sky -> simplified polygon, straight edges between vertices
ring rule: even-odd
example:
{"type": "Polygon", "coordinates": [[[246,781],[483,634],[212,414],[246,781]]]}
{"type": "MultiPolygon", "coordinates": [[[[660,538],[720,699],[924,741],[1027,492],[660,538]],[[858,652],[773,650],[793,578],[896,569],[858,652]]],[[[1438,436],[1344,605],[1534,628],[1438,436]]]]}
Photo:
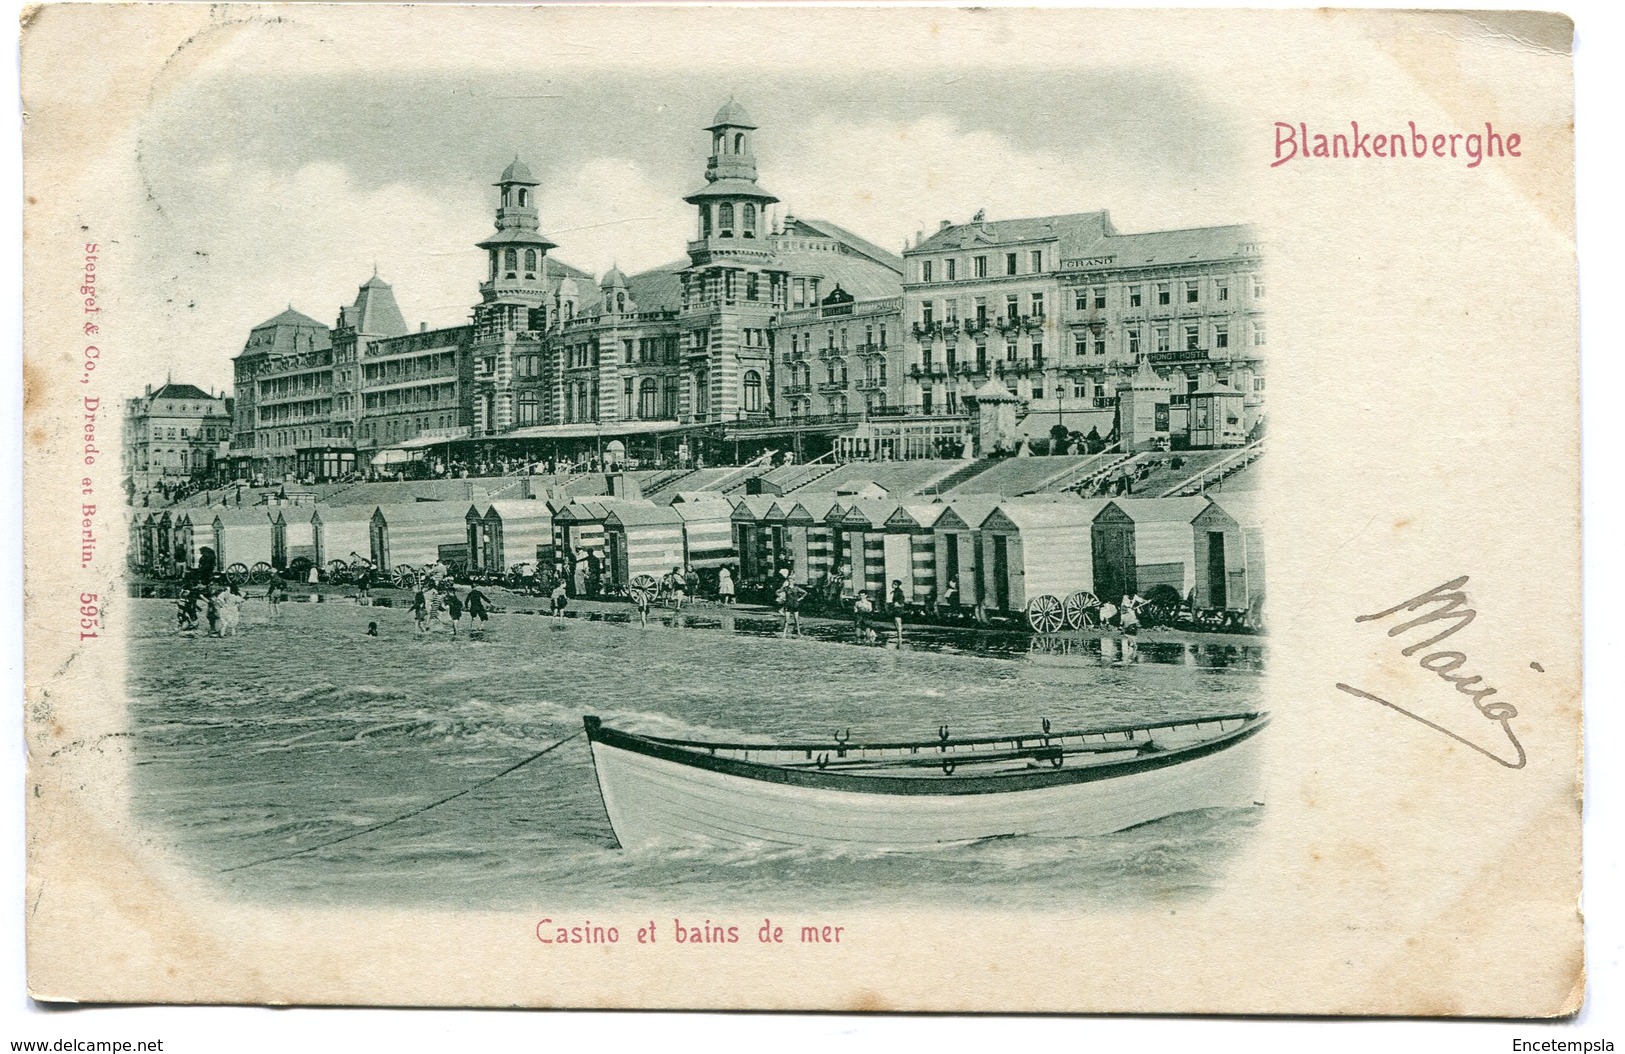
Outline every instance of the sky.
{"type": "Polygon", "coordinates": [[[231,362],[253,326],[291,306],[329,325],[375,270],[392,285],[409,324],[454,325],[466,321],[485,269],[478,243],[492,230],[496,175],[517,155],[537,177],[542,227],[559,245],[552,255],[599,275],[614,263],[629,273],[682,259],[696,223],[682,197],[703,184],[710,118],[734,95],[756,120],[760,180],[791,214],[833,221],[894,251],[944,218],[962,222],[982,208],[990,219],[1108,209],[1119,230],[1134,231],[1249,221],[1237,174],[1240,132],[1177,75],[1150,68],[1020,72],[956,69],[867,73],[797,69],[568,70],[554,73],[460,68],[297,72],[274,63],[243,69],[219,62],[156,94],[138,133],[129,200],[133,223],[125,239],[131,324],[155,384],[167,374],[207,387],[229,387],[231,362]]]}

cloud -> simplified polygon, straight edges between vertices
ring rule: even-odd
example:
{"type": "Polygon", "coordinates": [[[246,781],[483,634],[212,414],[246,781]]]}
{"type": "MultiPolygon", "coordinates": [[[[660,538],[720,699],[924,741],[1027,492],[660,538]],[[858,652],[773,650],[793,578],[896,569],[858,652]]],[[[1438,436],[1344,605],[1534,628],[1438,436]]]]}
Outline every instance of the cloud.
{"type": "Polygon", "coordinates": [[[687,240],[694,235],[693,208],[682,201],[680,185],[671,178],[655,179],[634,161],[618,158],[590,159],[539,189],[542,229],[560,244],[553,255],[600,276],[614,264],[630,274],[683,258],[687,240]]]}

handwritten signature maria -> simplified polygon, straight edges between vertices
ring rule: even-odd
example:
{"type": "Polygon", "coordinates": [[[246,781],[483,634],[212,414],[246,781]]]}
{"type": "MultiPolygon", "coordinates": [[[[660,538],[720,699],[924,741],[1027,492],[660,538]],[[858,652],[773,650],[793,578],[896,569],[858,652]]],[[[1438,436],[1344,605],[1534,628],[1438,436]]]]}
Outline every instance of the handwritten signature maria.
{"type": "MultiPolygon", "coordinates": [[[[1497,724],[1517,755],[1512,761],[1388,700],[1340,682],[1335,686],[1345,693],[1379,703],[1441,733],[1508,768],[1521,769],[1526,765],[1526,754],[1511,725],[1519,710],[1509,702],[1489,698],[1499,693],[1479,675],[1460,672],[1469,662],[1467,654],[1457,650],[1428,650],[1467,627],[1477,616],[1462,588],[1470,580],[1464,575],[1384,610],[1355,617],[1358,623],[1378,621],[1405,613],[1413,616],[1388,628],[1387,635],[1392,638],[1443,620],[1450,623],[1428,638],[1402,648],[1399,653],[1406,658],[1427,650],[1417,661],[1420,666],[1452,685],[1455,691],[1469,698],[1482,717],[1497,724]]],[[[1542,670],[1538,664],[1530,663],[1536,671],[1542,670]]]]}

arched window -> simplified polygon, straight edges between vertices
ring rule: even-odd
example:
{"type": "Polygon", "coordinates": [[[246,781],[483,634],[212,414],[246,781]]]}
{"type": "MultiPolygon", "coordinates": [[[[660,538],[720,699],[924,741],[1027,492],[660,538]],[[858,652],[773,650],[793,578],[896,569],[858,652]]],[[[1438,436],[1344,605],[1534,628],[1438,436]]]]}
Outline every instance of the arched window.
{"type": "Polygon", "coordinates": [[[717,223],[722,237],[731,237],[734,224],[734,209],[732,203],[724,202],[718,206],[718,216],[717,223]]]}
{"type": "Polygon", "coordinates": [[[509,277],[513,277],[513,272],[517,272],[518,258],[517,250],[510,248],[504,251],[504,269],[509,273],[509,277]]]}
{"type": "Polygon", "coordinates": [[[700,206],[701,228],[701,234],[702,238],[710,238],[712,231],[712,216],[710,207],[707,203],[700,206]]]}
{"type": "Polygon", "coordinates": [[[708,371],[700,370],[694,374],[694,413],[698,416],[703,416],[709,413],[709,390],[708,371]]]}
{"type": "Polygon", "coordinates": [[[724,148],[724,140],[723,133],[719,132],[714,132],[713,145],[713,155],[722,155],[724,148]]]}
{"type": "Polygon", "coordinates": [[[741,132],[735,134],[734,141],[734,154],[740,154],[744,153],[745,147],[745,134],[741,132]]]}
{"type": "Polygon", "coordinates": [[[639,417],[646,420],[655,419],[660,416],[659,411],[658,385],[655,379],[651,377],[646,377],[640,382],[639,393],[639,417]]]}
{"type": "Polygon", "coordinates": [[[528,192],[527,188],[522,187],[518,189],[518,205],[521,207],[526,207],[528,203],[528,192]]]}
{"type": "Polygon", "coordinates": [[[523,391],[518,398],[518,425],[537,425],[539,414],[539,399],[536,391],[523,391]]]}
{"type": "Polygon", "coordinates": [[[537,265],[537,254],[535,249],[527,249],[525,252],[525,270],[528,272],[535,272],[537,265]]]}
{"type": "Polygon", "coordinates": [[[626,309],[626,294],[623,292],[617,292],[615,296],[615,308],[618,313],[624,313],[626,309]]]}
{"type": "Polygon", "coordinates": [[[490,279],[494,280],[498,277],[500,266],[500,254],[498,250],[492,250],[490,257],[490,279]]]}
{"type": "Polygon", "coordinates": [[[753,203],[746,203],[743,207],[743,229],[745,237],[755,237],[756,229],[757,209],[753,203]]]}
{"type": "Polygon", "coordinates": [[[760,373],[754,370],[749,370],[745,372],[743,384],[744,406],[745,411],[752,413],[761,412],[763,405],[763,385],[760,373]]]}

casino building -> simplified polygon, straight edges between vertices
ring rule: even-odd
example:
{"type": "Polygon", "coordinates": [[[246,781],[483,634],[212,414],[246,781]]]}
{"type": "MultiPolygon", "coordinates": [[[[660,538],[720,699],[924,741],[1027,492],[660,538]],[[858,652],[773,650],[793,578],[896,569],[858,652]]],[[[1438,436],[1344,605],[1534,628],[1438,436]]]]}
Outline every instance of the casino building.
{"type": "Polygon", "coordinates": [[[1206,387],[1221,391],[1227,429],[1201,431],[1203,442],[1239,443],[1262,412],[1263,285],[1257,239],[1242,226],[1124,236],[1101,213],[948,224],[896,255],[831,222],[794,216],[758,178],[754,122],[740,103],[730,99],[708,124],[709,158],[695,189],[682,199],[694,209],[694,234],[682,259],[641,273],[594,276],[551,255],[557,244],[539,227],[539,182],[517,157],[497,178],[494,230],[478,243],[486,268],[468,325],[411,332],[389,285],[375,273],[329,327],[291,308],[254,328],[235,363],[236,398],[230,455],[237,474],[325,479],[374,470],[599,452],[613,439],[634,456],[662,463],[679,450],[730,456],[772,449],[809,456],[832,449],[892,457],[956,455],[971,427],[977,392],[992,380],[1027,413],[1110,432],[1117,390],[1147,361],[1166,388],[1171,435],[1191,441],[1190,399],[1206,387]],[[1248,419],[1229,422],[1235,402],[1245,401],[1248,419]]]}

